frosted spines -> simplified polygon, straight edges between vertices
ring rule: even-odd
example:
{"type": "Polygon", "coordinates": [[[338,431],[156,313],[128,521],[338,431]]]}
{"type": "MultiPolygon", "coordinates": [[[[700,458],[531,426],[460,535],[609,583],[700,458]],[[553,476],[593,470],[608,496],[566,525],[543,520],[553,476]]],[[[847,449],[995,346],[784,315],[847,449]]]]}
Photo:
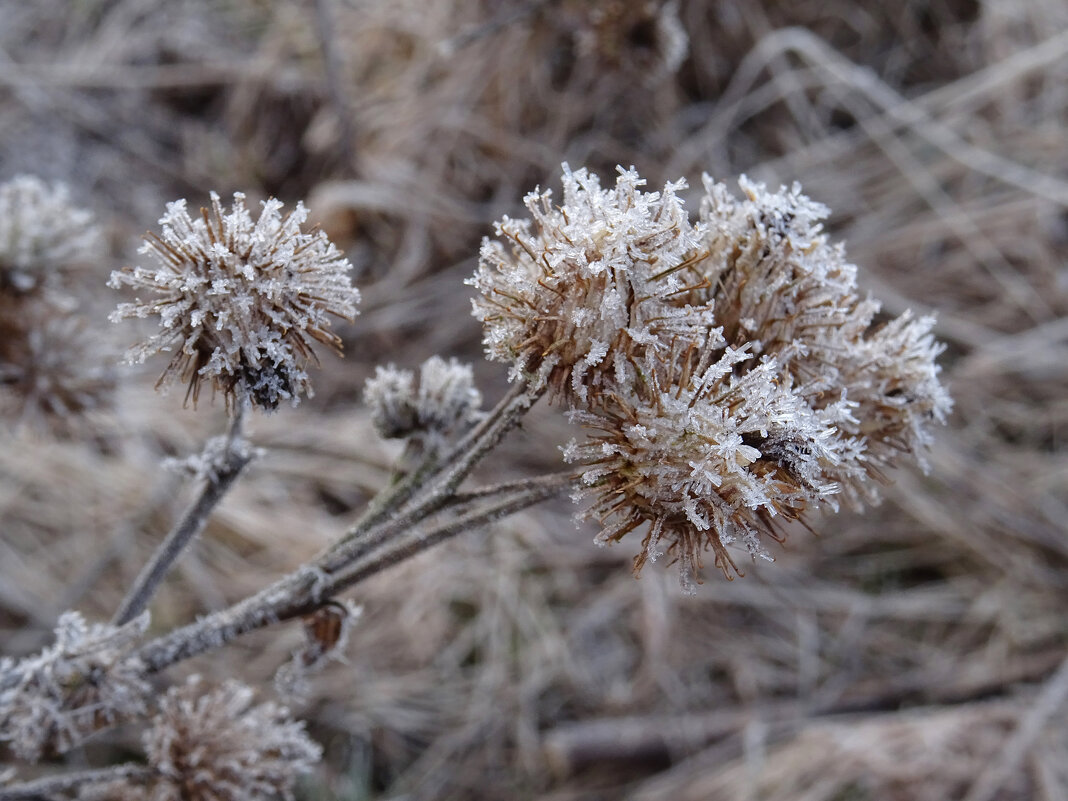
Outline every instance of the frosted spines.
{"type": "Polygon", "coordinates": [[[153,781],[151,798],[155,801],[181,801],[188,798],[201,798],[216,801],[265,801],[279,797],[293,799],[292,789],[299,775],[310,770],[321,759],[321,748],[306,735],[303,723],[292,720],[285,708],[270,702],[253,705],[254,691],[234,680],[207,691],[196,675],[182,686],[171,688],[160,701],[159,710],[144,738],[148,762],[158,775],[153,781]]]}
{"type": "Polygon", "coordinates": [[[439,444],[450,434],[463,429],[477,420],[482,401],[482,395],[475,386],[471,367],[454,359],[446,360],[433,355],[421,365],[418,387],[413,372],[389,366],[376,368],[376,374],[365,383],[364,399],[371,410],[371,420],[379,434],[385,438],[402,438],[418,435],[432,445],[439,444]]]}
{"type": "Polygon", "coordinates": [[[302,203],[283,217],[281,202],[268,199],[255,222],[238,192],[228,213],[216,193],[211,194],[211,208],[195,219],[189,215],[184,199],[168,204],[160,236],[149,235],[140,251],[157,261],[156,269],[136,268],[113,272],[109,285],[147,291],[156,296],[120,304],[110,319],[159,316],[160,331],[128,352],[127,360],[138,362],[162,350],[175,353],[157,385],[180,381],[189,383],[188,395],[196,402],[201,381],[208,382],[232,404],[239,396],[262,408],[272,409],[285,399],[295,404],[312,389],[304,366],[316,360],[312,344],[319,342],[340,352],[340,339],[330,331],[330,316],[352,320],[360,296],[348,277],[351,265],[321,231],[302,232],[307,213],[302,203]]]}
{"type": "Polygon", "coordinates": [[[90,213],[71,204],[67,188],[63,184],[50,185],[33,176],[22,175],[0,185],[0,289],[6,287],[18,292],[28,292],[47,284],[56,270],[94,257],[101,248],[102,239],[90,213]]]}
{"type": "Polygon", "coordinates": [[[152,690],[144,675],[144,666],[131,654],[148,625],[147,613],[120,627],[97,623],[89,624],[78,612],[65,612],[57,622],[55,643],[38,654],[18,660],[0,659],[0,740],[6,741],[19,758],[33,762],[48,754],[65,752],[96,731],[145,712],[152,690]]]}
{"type": "Polygon", "coordinates": [[[663,357],[673,336],[697,343],[709,336],[710,310],[690,307],[692,272],[687,261],[698,246],[702,227],[690,223],[678,194],[685,182],[668,183],[661,192],[643,192],[644,180],[633,170],[620,169],[614,189],[603,189],[597,177],[582,169],[572,172],[565,163],[562,178],[562,204],[554,207],[550,191],[532,193],[524,200],[531,218],[520,221],[505,217],[495,226],[500,241],[483,241],[478,272],[469,282],[481,292],[474,302],[475,315],[484,322],[486,353],[492,359],[512,362],[517,375],[535,371],[551,358],[555,360],[548,382],[555,396],[583,403],[622,373],[636,380],[635,367],[651,351],[663,357]]]}
{"type": "Polygon", "coordinates": [[[635,567],[664,552],[678,562],[684,583],[695,580],[706,547],[726,574],[736,569],[725,545],[740,542],[755,556],[767,557],[761,537],[781,538],[778,520],[798,518],[822,503],[835,508],[841,494],[855,502],[875,495],[866,482],[903,453],[916,453],[929,443],[928,426],[944,419],[950,401],[939,381],[929,321],[914,321],[907,315],[881,327],[872,325],[879,303],[858,295],[855,266],[846,261],[844,247],[830,242],[821,225],[830,210],[802,195],[799,185],[773,192],[743,177],[741,200],[706,175],[699,224],[692,225],[674,194],[682,184],[668,184],[660,194],[640,192],[641,178],[622,169],[614,190],[602,190],[596,177],[564,166],[562,205],[553,208],[548,192],[528,195],[529,221],[502,220],[497,233],[512,245],[485,242],[479,271],[472,282],[484,295],[475,301],[491,357],[512,360],[517,376],[534,365],[548,371],[550,386],[572,406],[572,418],[590,431],[586,441],[569,443],[564,458],[582,465],[580,499],[593,502],[585,514],[602,522],[598,543],[614,542],[639,527],[647,533],[635,567]]]}

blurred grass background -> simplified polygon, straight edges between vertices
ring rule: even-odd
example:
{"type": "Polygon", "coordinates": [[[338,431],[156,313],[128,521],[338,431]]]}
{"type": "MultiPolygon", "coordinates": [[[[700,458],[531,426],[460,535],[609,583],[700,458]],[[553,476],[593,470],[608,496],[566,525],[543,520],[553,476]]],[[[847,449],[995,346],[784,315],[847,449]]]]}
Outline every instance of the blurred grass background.
{"type": "MultiPolygon", "coordinates": [[[[377,362],[412,367],[434,352],[471,359],[491,401],[504,389],[504,368],[483,363],[464,278],[473,271],[479,239],[535,185],[554,186],[562,160],[610,175],[616,164],[634,165],[653,187],[683,175],[699,187],[702,170],[721,180],[742,173],[775,185],[795,181],[836,211],[829,224],[888,313],[935,311],[955,413],[930,455],[931,473],[897,470],[877,510],[824,516],[731,584],[711,574],[694,599],[681,595],[672,570],[629,571],[630,548],[597,549],[562,501],[452,542],[356,589],[365,610],[345,663],[328,668],[299,712],[328,751],[322,772],[304,786],[307,799],[765,799],[773,801],[1068,799],[1068,457],[1068,4],[1061,0],[799,0],[795,2],[568,0],[0,0],[0,181],[25,172],[65,182],[104,224],[113,255],[85,275],[85,301],[119,351],[130,331],[108,330],[108,271],[137,261],[137,241],[177,196],[198,207],[212,190],[307,201],[314,216],[354,261],[365,304],[346,335],[346,360],[325,356],[314,400],[253,422],[253,439],[270,450],[230,496],[157,598],[152,626],[162,630],[245,595],[322,548],[386,479],[393,450],[375,442],[359,392],[377,362]]],[[[159,363],[126,375],[114,409],[88,443],[54,442],[28,431],[0,434],[0,638],[8,655],[40,647],[64,608],[106,618],[189,494],[178,478],[158,468],[162,456],[189,453],[224,426],[220,405],[182,410],[180,392],[161,399],[150,391],[159,363]]],[[[259,633],[185,667],[213,677],[235,676],[264,686],[301,638],[297,625],[259,633]]],[[[556,409],[537,409],[486,470],[518,477],[553,468],[570,430],[556,409]]],[[[70,760],[115,760],[137,740],[122,732],[70,760]]]]}

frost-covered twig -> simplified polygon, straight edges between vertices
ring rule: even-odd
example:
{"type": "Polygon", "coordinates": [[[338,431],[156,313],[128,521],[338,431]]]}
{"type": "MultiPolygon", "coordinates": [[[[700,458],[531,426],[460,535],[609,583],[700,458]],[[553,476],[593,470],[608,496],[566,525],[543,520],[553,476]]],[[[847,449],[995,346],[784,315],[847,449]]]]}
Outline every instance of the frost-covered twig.
{"type": "Polygon", "coordinates": [[[117,781],[146,781],[156,774],[152,768],[136,764],[122,764],[101,769],[85,770],[40,778],[6,787],[0,787],[0,801],[42,801],[65,796],[69,793],[93,784],[105,784],[117,781]]]}
{"type": "Polygon", "coordinates": [[[283,620],[307,613],[328,602],[331,596],[379,572],[458,534],[515,513],[574,486],[574,477],[569,473],[558,473],[530,480],[523,486],[509,487],[497,496],[478,494],[470,504],[448,510],[448,517],[434,525],[416,527],[398,518],[371,530],[377,546],[360,549],[328,571],[324,565],[304,566],[250,597],[146,644],[137,654],[149,672],[157,672],[186,659],[219,647],[246,633],[283,620]]]}
{"type": "Polygon", "coordinates": [[[327,570],[332,570],[361,556],[377,546],[388,535],[381,530],[373,531],[372,526],[386,519],[388,512],[398,511],[399,515],[391,521],[391,528],[401,528],[413,526],[445,504],[481,458],[485,456],[534,404],[545,390],[521,382],[513,385],[493,410],[446,454],[438,460],[413,473],[409,479],[404,479],[386,507],[372,517],[369,525],[362,522],[352,529],[334,546],[329,549],[320,566],[327,570]],[[405,502],[414,498],[412,505],[405,507],[405,502]]]}
{"type": "Polygon", "coordinates": [[[574,486],[575,478],[572,474],[555,474],[528,481],[525,487],[504,494],[493,503],[478,507],[427,529],[417,528],[407,536],[396,540],[331,577],[324,589],[325,593],[336,594],[390,567],[408,559],[452,537],[504,518],[523,510],[574,486]]]}
{"type": "Polygon", "coordinates": [[[200,458],[211,463],[202,465],[198,472],[204,475],[204,484],[199,494],[144,567],[115,614],[113,621],[114,625],[122,625],[135,617],[145,609],[172,565],[191,540],[204,528],[211,513],[234,484],[240,473],[253,457],[253,452],[241,436],[245,405],[238,402],[223,444],[223,452],[217,456],[209,452],[211,443],[200,458]]]}

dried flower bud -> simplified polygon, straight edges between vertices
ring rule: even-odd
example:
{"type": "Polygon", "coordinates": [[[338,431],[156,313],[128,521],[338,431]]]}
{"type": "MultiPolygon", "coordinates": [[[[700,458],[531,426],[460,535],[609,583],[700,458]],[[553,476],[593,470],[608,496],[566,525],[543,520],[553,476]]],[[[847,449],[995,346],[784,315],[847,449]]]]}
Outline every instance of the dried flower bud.
{"type": "Polygon", "coordinates": [[[0,185],[0,289],[21,293],[30,292],[50,283],[53,275],[57,270],[95,255],[101,244],[101,237],[90,213],[71,205],[67,188],[61,184],[51,186],[36,177],[23,175],[0,185]]]}
{"type": "Polygon", "coordinates": [[[148,290],[158,297],[120,304],[111,320],[158,315],[161,331],[130,351],[128,361],[142,361],[153,353],[174,349],[174,355],[156,386],[178,381],[188,383],[187,397],[196,403],[202,380],[225,395],[228,405],[246,399],[262,409],[272,410],[284,399],[296,404],[301,396],[312,394],[305,366],[316,359],[312,346],[315,340],[341,353],[341,340],[330,331],[329,315],[352,320],[360,294],[352,287],[348,273],[351,265],[321,231],[305,233],[300,229],[308,214],[302,203],[283,217],[280,201],[266,200],[260,218],[254,223],[241,193],[235,194],[232,209],[224,213],[218,195],[211,193],[211,210],[202,209],[202,219],[191,219],[182,200],[170,204],[161,221],[163,235],[150,234],[140,252],[153,256],[160,266],[154,270],[141,267],[113,272],[109,286],[148,290]]]}
{"type": "Polygon", "coordinates": [[[420,427],[425,431],[438,434],[448,434],[474,421],[478,414],[482,401],[481,393],[474,385],[473,371],[470,365],[460,363],[454,358],[447,361],[436,355],[426,360],[420,368],[420,378],[416,408],[420,427]]]}
{"type": "Polygon", "coordinates": [[[365,383],[364,399],[371,410],[371,420],[379,434],[385,438],[403,438],[418,436],[431,440],[431,445],[440,444],[446,436],[477,420],[482,401],[481,394],[475,386],[471,367],[452,359],[446,361],[438,356],[432,356],[421,365],[418,389],[414,388],[414,375],[411,371],[398,369],[392,366],[377,367],[375,375],[365,383]]]}
{"type": "Polygon", "coordinates": [[[131,653],[148,624],[147,612],[121,628],[105,624],[88,624],[78,612],[66,612],[58,619],[55,644],[38,654],[18,660],[0,659],[0,740],[9,742],[14,754],[32,763],[43,756],[68,750],[96,731],[145,712],[152,689],[145,679],[143,665],[131,653]]]}
{"type": "Polygon", "coordinates": [[[309,771],[321,756],[321,748],[306,735],[303,723],[292,720],[286,709],[270,702],[252,706],[254,690],[233,680],[206,692],[195,675],[183,686],[171,688],[160,701],[159,710],[144,738],[148,762],[159,773],[151,794],[152,801],[183,801],[188,798],[203,801],[264,801],[278,797],[293,799],[292,789],[299,774],[309,771]]]}
{"type": "Polygon", "coordinates": [[[411,371],[396,368],[392,365],[376,367],[375,375],[365,381],[364,402],[371,410],[371,422],[380,436],[386,439],[404,438],[418,429],[418,422],[414,389],[414,375],[411,371]]]}

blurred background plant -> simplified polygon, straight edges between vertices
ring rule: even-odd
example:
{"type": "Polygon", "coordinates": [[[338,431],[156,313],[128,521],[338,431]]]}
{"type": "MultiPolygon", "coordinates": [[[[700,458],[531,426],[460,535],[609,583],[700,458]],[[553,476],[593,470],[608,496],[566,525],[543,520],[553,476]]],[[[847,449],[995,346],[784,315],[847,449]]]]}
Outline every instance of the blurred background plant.
{"type": "MultiPolygon", "coordinates": [[[[131,249],[169,199],[238,191],[307,205],[356,267],[364,298],[357,326],[342,329],[348,358],[316,376],[316,399],[254,424],[252,439],[270,449],[223,504],[156,598],[153,625],[165,629],[248,594],[314,555],[386,480],[397,450],[374,443],[372,414],[358,400],[377,363],[412,369],[434,352],[475,361],[478,386],[493,398],[503,393],[504,371],[478,361],[481,333],[467,311],[478,239],[533,186],[553,186],[561,160],[610,176],[616,164],[635,165],[651,186],[707,171],[720,179],[742,172],[775,186],[795,180],[836,211],[829,224],[889,316],[938,310],[934,331],[957,409],[931,454],[929,476],[897,470],[879,509],[813,519],[819,540],[795,531],[772,565],[752,565],[745,581],[706,583],[695,599],[683,596],[671,571],[629,578],[629,548],[596,549],[590,531],[574,532],[571,504],[549,506],[464,538],[361,586],[362,614],[346,659],[316,675],[298,712],[325,749],[325,769],[303,790],[308,798],[798,798],[1059,798],[1068,786],[1068,732],[1064,728],[1068,485],[1062,433],[1068,414],[1067,158],[1068,8],[1055,2],[763,3],[686,0],[677,3],[327,0],[289,4],[195,0],[0,2],[0,180],[33,173],[92,209],[110,250],[77,270],[79,313],[108,338],[101,287],[112,269],[138,261],[131,249]]],[[[87,442],[62,441],[21,425],[0,447],[0,633],[6,655],[30,653],[50,641],[58,614],[71,607],[105,620],[188,499],[160,458],[189,454],[221,427],[222,408],[182,411],[179,393],[160,401],[149,374],[125,376],[87,442]]],[[[291,626],[252,635],[216,657],[189,663],[211,683],[233,675],[264,687],[304,636],[291,626]]],[[[552,410],[536,409],[511,446],[488,465],[496,477],[517,479],[555,468],[570,429],[552,410]]],[[[122,733],[72,754],[71,763],[120,761],[136,741],[122,733]]],[[[4,307],[0,328],[21,319],[4,307]]]]}

